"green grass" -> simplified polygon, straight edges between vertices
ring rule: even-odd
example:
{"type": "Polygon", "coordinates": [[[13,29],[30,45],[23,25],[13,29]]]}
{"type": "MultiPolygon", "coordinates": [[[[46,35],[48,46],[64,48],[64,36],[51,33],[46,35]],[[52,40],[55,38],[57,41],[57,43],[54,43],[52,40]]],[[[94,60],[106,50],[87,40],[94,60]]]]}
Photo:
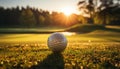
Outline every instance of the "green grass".
{"type": "Polygon", "coordinates": [[[52,33],[57,31],[61,31],[64,30],[64,27],[42,27],[38,28],[0,28],[0,33],[52,33]]]}
{"type": "Polygon", "coordinates": [[[75,25],[66,29],[67,31],[74,32],[87,33],[91,32],[95,30],[98,30],[103,29],[101,30],[105,29],[105,27],[101,25],[86,24],[85,25],[83,24],[84,25],[78,24],[76,25],[75,25]]]}
{"type": "Polygon", "coordinates": [[[64,30],[66,31],[73,32],[86,33],[92,32],[96,30],[100,30],[109,31],[116,32],[120,32],[120,26],[108,26],[100,25],[86,24],[80,25],[82,24],[79,24],[75,25],[64,30]]]}
{"type": "Polygon", "coordinates": [[[65,35],[68,41],[68,44],[66,49],[60,54],[52,53],[52,52],[47,46],[47,40],[50,35],[51,34],[0,34],[0,69],[120,69],[120,38],[120,32],[116,31],[104,30],[98,29],[100,30],[95,30],[91,32],[82,34],[70,35],[72,36],[65,35]]]}

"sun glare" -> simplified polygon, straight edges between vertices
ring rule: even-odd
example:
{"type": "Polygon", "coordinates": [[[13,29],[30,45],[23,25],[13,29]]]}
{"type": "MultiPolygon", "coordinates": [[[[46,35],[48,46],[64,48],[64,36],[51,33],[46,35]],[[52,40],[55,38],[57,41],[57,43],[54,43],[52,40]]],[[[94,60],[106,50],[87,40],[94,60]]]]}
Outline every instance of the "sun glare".
{"type": "Polygon", "coordinates": [[[65,7],[61,9],[61,13],[62,11],[66,16],[70,16],[73,12],[74,10],[70,7],[65,7]]]}

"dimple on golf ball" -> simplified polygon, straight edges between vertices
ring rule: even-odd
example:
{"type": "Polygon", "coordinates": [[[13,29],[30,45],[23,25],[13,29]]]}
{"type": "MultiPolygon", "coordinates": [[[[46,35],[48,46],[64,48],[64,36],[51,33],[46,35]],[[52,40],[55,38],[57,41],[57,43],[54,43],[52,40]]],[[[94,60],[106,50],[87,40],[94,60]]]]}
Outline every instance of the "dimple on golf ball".
{"type": "Polygon", "coordinates": [[[48,39],[47,44],[50,49],[54,52],[61,52],[66,48],[67,44],[67,40],[65,36],[62,34],[57,32],[52,34],[48,37],[48,39]]]}

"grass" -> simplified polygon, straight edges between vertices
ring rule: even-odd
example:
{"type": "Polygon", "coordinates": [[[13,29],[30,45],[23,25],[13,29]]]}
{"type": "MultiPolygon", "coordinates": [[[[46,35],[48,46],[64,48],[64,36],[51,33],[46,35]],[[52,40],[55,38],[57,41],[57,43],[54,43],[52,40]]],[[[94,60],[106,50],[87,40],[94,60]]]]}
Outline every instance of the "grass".
{"type": "Polygon", "coordinates": [[[43,33],[41,34],[46,33],[52,33],[57,31],[61,31],[65,28],[63,27],[42,27],[40,28],[0,28],[0,33],[8,33],[6,34],[11,33],[16,33],[14,34],[19,33],[40,33],[38,34],[43,33]]]}
{"type": "Polygon", "coordinates": [[[101,25],[86,24],[84,25],[85,24],[82,25],[78,24],[76,25],[75,25],[66,29],[67,31],[74,32],[87,33],[91,32],[95,30],[105,29],[105,27],[101,25]]]}
{"type": "Polygon", "coordinates": [[[75,25],[66,29],[66,31],[72,32],[85,33],[94,32],[92,31],[99,30],[109,31],[116,32],[120,32],[120,26],[106,26],[100,25],[86,24],[85,25],[83,24],[84,25],[78,24],[76,25],[75,25]]]}
{"type": "Polygon", "coordinates": [[[98,29],[100,30],[95,30],[91,32],[87,33],[72,35],[71,36],[65,35],[68,41],[68,44],[66,49],[60,54],[52,53],[52,52],[47,46],[47,38],[51,35],[49,34],[9,34],[0,34],[0,69],[119,69],[120,67],[120,53],[119,55],[120,49],[120,32],[104,30],[98,29]]]}

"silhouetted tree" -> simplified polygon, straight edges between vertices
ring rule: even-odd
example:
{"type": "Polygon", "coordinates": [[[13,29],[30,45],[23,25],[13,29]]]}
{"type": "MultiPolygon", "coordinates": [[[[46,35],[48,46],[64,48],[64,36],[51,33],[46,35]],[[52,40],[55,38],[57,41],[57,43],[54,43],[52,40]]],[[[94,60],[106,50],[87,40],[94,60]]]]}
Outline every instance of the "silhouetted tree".
{"type": "Polygon", "coordinates": [[[79,1],[78,5],[81,12],[82,10],[85,14],[89,14],[90,18],[89,24],[90,23],[94,23],[93,20],[93,15],[95,11],[95,5],[93,1],[94,0],[81,0],[83,1],[79,1]]]}
{"type": "Polygon", "coordinates": [[[36,22],[36,26],[38,26],[39,28],[40,24],[39,18],[40,14],[40,11],[38,9],[34,8],[32,9],[31,9],[34,15],[36,22]]]}
{"type": "Polygon", "coordinates": [[[104,10],[107,9],[112,5],[113,5],[113,0],[100,0],[101,4],[99,7],[99,11],[104,13],[100,14],[103,16],[103,24],[107,24],[107,18],[106,20],[107,16],[108,15],[110,14],[106,14],[108,13],[104,10]]]}
{"type": "Polygon", "coordinates": [[[119,15],[120,14],[114,12],[117,12],[120,6],[119,4],[120,0],[115,0],[118,2],[116,3],[112,0],[81,0],[80,2],[79,0],[78,7],[79,7],[81,11],[82,10],[87,14],[89,14],[91,19],[94,19],[94,22],[98,24],[105,24],[103,25],[108,24],[112,21],[114,21],[115,18],[115,20],[118,19],[119,15]]]}
{"type": "Polygon", "coordinates": [[[4,14],[4,10],[6,10],[2,7],[0,7],[0,26],[2,27],[4,24],[4,20],[5,22],[4,18],[5,18],[4,14]]]}
{"type": "Polygon", "coordinates": [[[34,7],[32,8],[28,6],[25,8],[26,7],[22,7],[16,6],[18,7],[13,7],[4,9],[4,7],[0,7],[0,27],[36,27],[47,26],[51,26],[49,25],[54,26],[63,26],[67,27],[78,23],[79,19],[78,20],[78,15],[74,14],[72,14],[72,15],[68,17],[64,15],[64,13],[53,12],[52,14],[48,13],[50,12],[45,10],[39,9],[34,7]]]}
{"type": "Polygon", "coordinates": [[[42,25],[43,26],[45,22],[45,17],[41,15],[39,15],[39,25],[42,25]]]}
{"type": "Polygon", "coordinates": [[[25,9],[27,10],[22,10],[20,17],[20,20],[19,18],[21,25],[27,27],[25,26],[30,27],[34,27],[36,24],[35,15],[34,17],[32,10],[31,12],[30,8],[25,9]]]}
{"type": "Polygon", "coordinates": [[[114,3],[114,1],[112,0],[100,0],[101,3],[99,7],[98,8],[99,11],[96,13],[96,18],[95,16],[96,23],[98,23],[98,22],[105,25],[105,24],[109,24],[110,22],[115,20],[119,18],[120,17],[119,12],[120,14],[120,10],[118,10],[120,5],[117,4],[119,3],[114,3]],[[97,19],[98,20],[96,20],[96,19],[97,19]]]}

